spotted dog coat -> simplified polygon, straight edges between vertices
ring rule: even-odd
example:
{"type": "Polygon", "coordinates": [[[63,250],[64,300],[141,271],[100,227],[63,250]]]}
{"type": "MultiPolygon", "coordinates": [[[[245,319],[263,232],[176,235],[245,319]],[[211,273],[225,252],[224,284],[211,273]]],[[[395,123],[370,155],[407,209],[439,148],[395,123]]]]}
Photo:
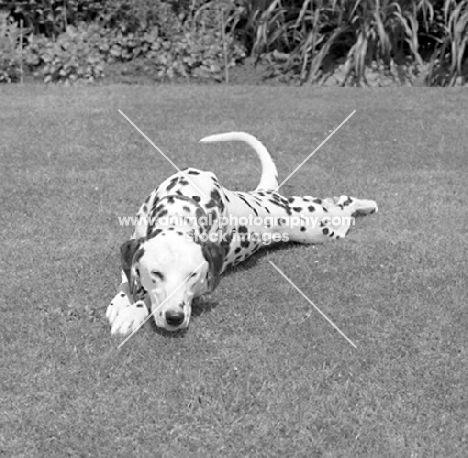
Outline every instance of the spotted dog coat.
{"type": "Polygon", "coordinates": [[[346,196],[322,199],[306,196],[284,197],[277,192],[278,178],[276,166],[264,145],[251,135],[239,131],[208,136],[200,141],[207,142],[242,140],[254,148],[262,165],[262,173],[259,185],[254,192],[236,192],[222,187],[213,173],[190,168],[169,177],[148,196],[137,214],[139,221],[130,240],[122,244],[122,283],[117,294],[107,309],[107,315],[112,327],[112,333],[125,335],[136,329],[144,322],[151,310],[157,325],[171,331],[188,327],[193,299],[214,290],[221,274],[228,268],[242,262],[263,247],[277,241],[291,241],[309,244],[342,238],[346,235],[352,222],[351,217],[357,214],[369,214],[378,210],[375,202],[346,196]]]}

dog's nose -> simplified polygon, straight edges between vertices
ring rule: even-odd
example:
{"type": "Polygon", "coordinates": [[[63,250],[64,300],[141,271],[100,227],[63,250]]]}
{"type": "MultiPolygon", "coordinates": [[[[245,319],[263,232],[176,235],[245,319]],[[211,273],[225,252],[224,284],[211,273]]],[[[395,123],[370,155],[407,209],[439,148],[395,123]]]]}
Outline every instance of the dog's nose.
{"type": "Polygon", "coordinates": [[[165,315],[166,321],[168,325],[173,326],[179,326],[184,320],[185,316],[183,312],[181,311],[167,311],[165,315]]]}

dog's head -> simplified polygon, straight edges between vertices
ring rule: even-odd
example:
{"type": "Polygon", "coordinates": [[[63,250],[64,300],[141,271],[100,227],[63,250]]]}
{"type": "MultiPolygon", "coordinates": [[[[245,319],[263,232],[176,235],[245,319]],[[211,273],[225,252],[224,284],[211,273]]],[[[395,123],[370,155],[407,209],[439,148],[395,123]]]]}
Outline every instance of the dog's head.
{"type": "Polygon", "coordinates": [[[199,243],[186,233],[174,230],[164,230],[150,239],[130,240],[124,243],[121,248],[122,267],[128,279],[130,291],[135,301],[146,295],[150,299],[151,309],[156,325],[170,331],[174,331],[188,327],[191,313],[191,306],[193,298],[213,291],[218,284],[224,260],[224,252],[222,248],[212,242],[199,243]]]}

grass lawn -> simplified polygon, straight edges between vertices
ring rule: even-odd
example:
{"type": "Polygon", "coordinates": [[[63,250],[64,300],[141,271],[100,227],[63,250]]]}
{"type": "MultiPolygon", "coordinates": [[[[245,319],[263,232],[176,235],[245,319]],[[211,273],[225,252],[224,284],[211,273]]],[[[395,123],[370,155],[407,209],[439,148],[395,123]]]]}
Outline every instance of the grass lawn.
{"type": "Polygon", "coordinates": [[[363,90],[228,86],[118,86],[73,88],[0,86],[0,198],[2,214],[0,256],[0,355],[0,457],[345,457],[468,457],[468,309],[467,305],[468,97],[466,90],[399,89],[363,90]],[[253,189],[259,178],[259,162],[245,145],[221,143],[215,147],[196,143],[205,135],[232,130],[248,130],[264,142],[277,162],[281,182],[354,108],[358,111],[289,181],[282,192],[323,197],[345,194],[378,201],[379,213],[358,220],[346,239],[321,246],[292,246],[263,252],[225,275],[216,291],[196,306],[189,333],[182,337],[164,337],[148,323],[118,351],[119,338],[112,338],[104,313],[120,282],[119,245],[129,237],[132,229],[119,226],[118,216],[133,216],[148,193],[175,169],[117,112],[120,108],[180,167],[194,166],[216,172],[223,186],[239,190],[253,189]],[[275,271],[269,260],[282,269],[357,346],[356,350],[275,271]]]}

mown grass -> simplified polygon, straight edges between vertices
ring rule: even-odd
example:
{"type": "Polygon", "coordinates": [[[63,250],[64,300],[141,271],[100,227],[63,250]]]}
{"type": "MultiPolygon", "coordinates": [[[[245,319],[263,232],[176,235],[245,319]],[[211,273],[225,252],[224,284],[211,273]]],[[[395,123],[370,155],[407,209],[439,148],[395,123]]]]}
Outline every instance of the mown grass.
{"type": "Polygon", "coordinates": [[[11,457],[66,456],[221,457],[466,457],[468,427],[466,387],[468,309],[466,305],[467,133],[468,95],[458,90],[379,90],[317,90],[306,88],[192,87],[170,86],[155,87],[49,88],[28,86],[0,88],[1,225],[0,230],[1,309],[0,332],[1,365],[0,454],[11,457]],[[181,167],[193,166],[214,171],[226,187],[250,190],[259,178],[258,160],[245,146],[234,144],[208,148],[196,142],[205,135],[230,130],[247,130],[263,140],[276,160],[283,179],[354,109],[358,112],[288,183],[284,191],[321,197],[344,194],[377,200],[381,212],[359,220],[347,239],[324,246],[291,246],[262,253],[224,276],[215,293],[201,301],[185,337],[163,337],[148,324],[118,351],[119,339],[111,338],[104,314],[120,280],[118,247],[132,231],[119,226],[117,216],[132,216],[148,193],[174,169],[117,113],[120,108],[181,167]],[[268,261],[282,269],[358,346],[354,349],[278,275],[268,261]]]}

